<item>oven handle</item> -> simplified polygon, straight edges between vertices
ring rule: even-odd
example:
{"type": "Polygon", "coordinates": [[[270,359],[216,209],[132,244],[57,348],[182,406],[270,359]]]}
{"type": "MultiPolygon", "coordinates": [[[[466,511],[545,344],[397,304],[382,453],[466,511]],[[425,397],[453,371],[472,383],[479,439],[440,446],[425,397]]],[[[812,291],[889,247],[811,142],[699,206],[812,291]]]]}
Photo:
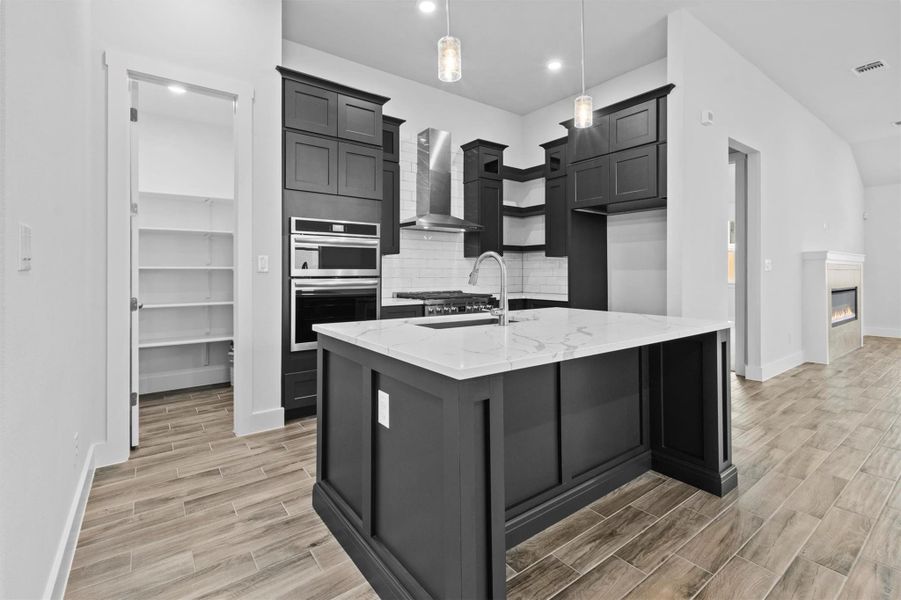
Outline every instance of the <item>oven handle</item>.
{"type": "Polygon", "coordinates": [[[365,289],[378,289],[379,285],[379,279],[311,279],[307,280],[294,278],[292,281],[292,285],[295,292],[299,291],[304,292],[327,291],[365,289]]]}
{"type": "Polygon", "coordinates": [[[316,236],[297,234],[292,235],[292,244],[296,245],[301,244],[310,244],[314,246],[333,246],[354,247],[377,248],[381,241],[377,238],[352,238],[333,236],[316,236]]]}

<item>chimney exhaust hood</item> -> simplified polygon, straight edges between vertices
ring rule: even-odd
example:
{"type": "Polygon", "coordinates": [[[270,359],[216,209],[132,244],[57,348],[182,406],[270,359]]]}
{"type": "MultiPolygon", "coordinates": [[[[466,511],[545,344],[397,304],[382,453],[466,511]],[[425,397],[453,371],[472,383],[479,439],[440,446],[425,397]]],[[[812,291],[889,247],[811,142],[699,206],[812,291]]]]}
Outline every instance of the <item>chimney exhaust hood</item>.
{"type": "Polygon", "coordinates": [[[417,206],[416,217],[400,223],[400,227],[419,230],[454,232],[470,232],[484,230],[483,226],[451,215],[451,136],[449,132],[430,128],[419,133],[417,137],[417,206]]]}

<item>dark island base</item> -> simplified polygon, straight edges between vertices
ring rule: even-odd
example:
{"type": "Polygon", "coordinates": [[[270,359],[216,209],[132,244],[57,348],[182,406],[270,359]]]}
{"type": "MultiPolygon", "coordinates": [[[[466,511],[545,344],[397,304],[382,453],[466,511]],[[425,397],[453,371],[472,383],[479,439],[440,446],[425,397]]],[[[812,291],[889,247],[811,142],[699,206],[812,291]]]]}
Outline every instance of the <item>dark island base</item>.
{"type": "Polygon", "coordinates": [[[737,485],[737,472],[731,461],[728,330],[464,381],[459,381],[320,335],[318,470],[312,505],[382,598],[505,598],[505,551],[651,469],[721,496],[737,485]],[[390,427],[377,421],[379,389],[390,394],[390,427]]]}

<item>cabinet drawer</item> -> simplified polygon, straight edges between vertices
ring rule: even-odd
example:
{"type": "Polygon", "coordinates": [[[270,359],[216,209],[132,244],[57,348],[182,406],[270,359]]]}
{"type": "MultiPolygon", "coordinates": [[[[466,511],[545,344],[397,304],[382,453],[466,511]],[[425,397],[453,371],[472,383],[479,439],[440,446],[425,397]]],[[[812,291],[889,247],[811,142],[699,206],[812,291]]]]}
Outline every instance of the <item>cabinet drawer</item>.
{"type": "Polygon", "coordinates": [[[284,379],[284,397],[283,405],[286,410],[315,406],[317,397],[317,370],[310,370],[306,371],[285,374],[284,379]]]}
{"type": "Polygon", "coordinates": [[[382,319],[416,318],[424,315],[423,305],[409,305],[407,306],[398,306],[382,307],[380,317],[382,319]]]}
{"type": "Polygon", "coordinates": [[[337,194],[342,195],[353,196],[381,200],[383,193],[383,179],[382,150],[378,148],[368,147],[338,142],[338,171],[337,194]]]}
{"type": "Polygon", "coordinates": [[[380,146],[382,142],[382,131],[383,125],[382,108],[379,104],[339,94],[337,98],[337,136],[347,140],[380,146]]]}
{"type": "Polygon", "coordinates": [[[657,100],[653,99],[642,103],[616,112],[610,115],[610,151],[613,152],[650,143],[657,141],[657,100]]]}
{"type": "Polygon", "coordinates": [[[289,80],[284,80],[283,95],[284,125],[287,127],[319,134],[335,136],[337,130],[337,103],[338,97],[336,93],[312,86],[289,80]]]}
{"type": "Polygon", "coordinates": [[[398,163],[383,162],[383,193],[381,207],[381,251],[383,255],[399,253],[399,208],[400,176],[398,163]]]}
{"type": "Polygon", "coordinates": [[[609,115],[599,116],[595,115],[593,127],[582,129],[573,128],[569,129],[566,153],[569,162],[574,163],[607,154],[610,150],[609,138],[610,124],[609,115]]]}
{"type": "Polygon", "coordinates": [[[285,188],[295,190],[335,194],[338,190],[338,145],[336,141],[292,132],[285,132],[284,166],[285,188]]]}
{"type": "Polygon", "coordinates": [[[571,207],[575,208],[602,205],[610,202],[610,156],[604,156],[573,165],[569,168],[567,180],[571,207]]]}
{"type": "Polygon", "coordinates": [[[610,158],[611,186],[610,201],[615,202],[653,198],[657,197],[657,144],[613,153],[610,158]]]}

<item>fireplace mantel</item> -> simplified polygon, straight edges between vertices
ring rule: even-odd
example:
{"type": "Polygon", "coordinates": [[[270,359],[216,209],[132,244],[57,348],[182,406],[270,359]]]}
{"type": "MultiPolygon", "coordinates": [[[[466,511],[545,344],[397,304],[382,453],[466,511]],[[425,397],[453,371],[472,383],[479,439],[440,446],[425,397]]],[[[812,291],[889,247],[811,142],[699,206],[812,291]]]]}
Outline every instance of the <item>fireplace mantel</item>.
{"type": "Polygon", "coordinates": [[[803,252],[803,332],[805,361],[828,364],[837,358],[862,346],[863,292],[863,267],[865,255],[856,253],[828,250],[803,252]],[[832,290],[856,289],[856,319],[832,325],[832,290]]]}

